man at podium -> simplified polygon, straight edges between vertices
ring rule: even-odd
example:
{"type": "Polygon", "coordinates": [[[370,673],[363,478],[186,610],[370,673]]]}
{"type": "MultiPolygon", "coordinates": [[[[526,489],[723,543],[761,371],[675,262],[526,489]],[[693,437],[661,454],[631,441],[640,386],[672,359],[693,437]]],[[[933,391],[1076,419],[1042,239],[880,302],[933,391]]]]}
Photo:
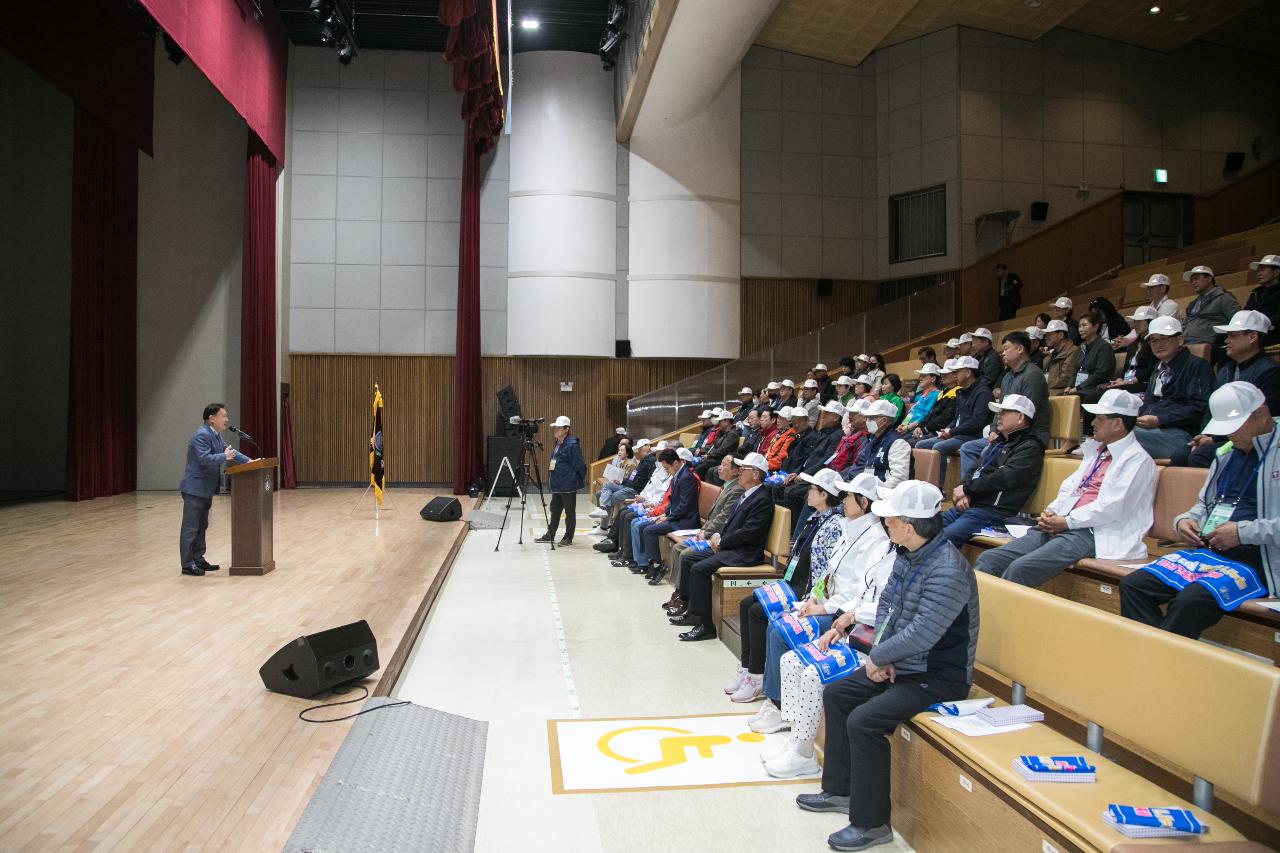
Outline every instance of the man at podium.
{"type": "Polygon", "coordinates": [[[180,536],[181,573],[185,575],[203,576],[207,571],[218,571],[219,565],[208,563],[205,558],[205,536],[212,499],[218,488],[222,467],[226,462],[245,463],[251,460],[223,441],[220,432],[227,428],[229,417],[224,403],[212,403],[204,408],[204,424],[193,433],[188,442],[185,471],[179,487],[184,502],[180,536]]]}

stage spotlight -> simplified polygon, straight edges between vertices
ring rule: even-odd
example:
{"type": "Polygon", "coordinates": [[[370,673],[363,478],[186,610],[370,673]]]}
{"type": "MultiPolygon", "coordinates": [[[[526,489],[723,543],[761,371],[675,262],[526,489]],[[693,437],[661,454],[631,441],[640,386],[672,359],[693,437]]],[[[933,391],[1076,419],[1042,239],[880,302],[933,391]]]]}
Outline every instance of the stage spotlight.
{"type": "Polygon", "coordinates": [[[357,52],[354,38],[348,36],[340,45],[338,54],[341,65],[348,65],[357,52]]]}
{"type": "Polygon", "coordinates": [[[166,52],[171,62],[176,65],[180,64],[186,57],[185,51],[178,45],[168,33],[163,34],[163,41],[166,52]]]}
{"type": "Polygon", "coordinates": [[[618,0],[614,0],[611,6],[606,23],[608,28],[620,31],[624,22],[625,22],[628,14],[627,4],[618,0]]]}
{"type": "Polygon", "coordinates": [[[323,22],[320,34],[320,39],[323,45],[329,46],[335,42],[342,27],[340,22],[335,14],[330,14],[328,18],[323,22]]]}
{"type": "Polygon", "coordinates": [[[617,57],[624,35],[616,29],[606,29],[601,39],[598,52],[606,70],[610,70],[615,67],[617,57]]]}

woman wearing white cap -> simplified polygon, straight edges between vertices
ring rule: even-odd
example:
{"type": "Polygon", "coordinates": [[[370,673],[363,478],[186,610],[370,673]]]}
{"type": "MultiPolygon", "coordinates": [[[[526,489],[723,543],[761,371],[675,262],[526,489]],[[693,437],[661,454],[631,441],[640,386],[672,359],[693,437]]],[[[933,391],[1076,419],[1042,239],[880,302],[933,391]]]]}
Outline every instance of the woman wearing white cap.
{"type": "Polygon", "coordinates": [[[1103,391],[1114,388],[1135,392],[1144,390],[1155,366],[1156,361],[1147,338],[1149,323],[1158,316],[1155,309],[1147,304],[1137,308],[1132,315],[1127,315],[1126,319],[1131,323],[1132,337],[1137,344],[1129,346],[1123,371],[1121,376],[1102,386],[1103,391]]]}
{"type": "Polygon", "coordinates": [[[552,492],[548,530],[536,542],[549,543],[553,541],[563,512],[566,526],[560,545],[571,545],[576,526],[576,496],[586,483],[587,467],[576,437],[570,435],[570,419],[563,415],[556,418],[551,427],[555,441],[549,462],[548,490],[552,492]]]}
{"type": "Polygon", "coordinates": [[[940,394],[939,383],[941,369],[936,363],[925,363],[916,372],[919,377],[919,382],[916,389],[913,403],[901,425],[897,428],[899,433],[906,435],[911,433],[922,424],[935,404],[940,394]]]}
{"type": "MultiPolygon", "coordinates": [[[[832,643],[843,642],[862,652],[869,648],[880,594],[895,562],[896,552],[878,518],[869,512],[880,481],[865,472],[851,481],[838,484],[844,494],[841,534],[823,575],[817,573],[801,606],[806,614],[817,616],[824,632],[816,643],[824,650],[832,643]]],[[[766,771],[777,779],[816,774],[820,770],[814,756],[814,745],[822,712],[823,685],[813,667],[806,667],[794,652],[788,651],[779,657],[780,705],[769,699],[748,725],[755,732],[775,732],[791,727],[791,738],[782,748],[762,753],[766,771]]]]}

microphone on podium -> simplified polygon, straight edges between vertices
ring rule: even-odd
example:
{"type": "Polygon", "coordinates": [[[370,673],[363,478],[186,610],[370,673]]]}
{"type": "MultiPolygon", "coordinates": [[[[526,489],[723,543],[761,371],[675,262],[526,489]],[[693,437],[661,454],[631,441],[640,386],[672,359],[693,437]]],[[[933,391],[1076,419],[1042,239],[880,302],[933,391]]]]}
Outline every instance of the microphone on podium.
{"type": "Polygon", "coordinates": [[[233,425],[228,425],[228,429],[244,440],[254,444],[259,450],[261,453],[261,448],[253,438],[247,433],[241,430],[237,427],[233,425]]]}

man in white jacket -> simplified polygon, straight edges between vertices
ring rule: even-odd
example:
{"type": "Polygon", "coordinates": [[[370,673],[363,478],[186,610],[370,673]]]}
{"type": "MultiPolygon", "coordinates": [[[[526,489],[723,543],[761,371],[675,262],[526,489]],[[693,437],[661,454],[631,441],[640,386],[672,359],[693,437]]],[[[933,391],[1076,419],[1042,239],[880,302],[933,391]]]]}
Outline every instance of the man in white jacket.
{"type": "Polygon", "coordinates": [[[1055,499],[1038,519],[1037,528],[1003,546],[983,553],[974,568],[1028,586],[1039,586],[1081,559],[1134,560],[1146,557],[1144,537],[1152,522],[1154,493],[1157,474],[1155,463],[1132,434],[1142,402],[1134,394],[1112,388],[1096,403],[1083,406],[1094,415],[1093,440],[1085,443],[1083,460],[1077,470],[1063,482],[1055,499]]]}

